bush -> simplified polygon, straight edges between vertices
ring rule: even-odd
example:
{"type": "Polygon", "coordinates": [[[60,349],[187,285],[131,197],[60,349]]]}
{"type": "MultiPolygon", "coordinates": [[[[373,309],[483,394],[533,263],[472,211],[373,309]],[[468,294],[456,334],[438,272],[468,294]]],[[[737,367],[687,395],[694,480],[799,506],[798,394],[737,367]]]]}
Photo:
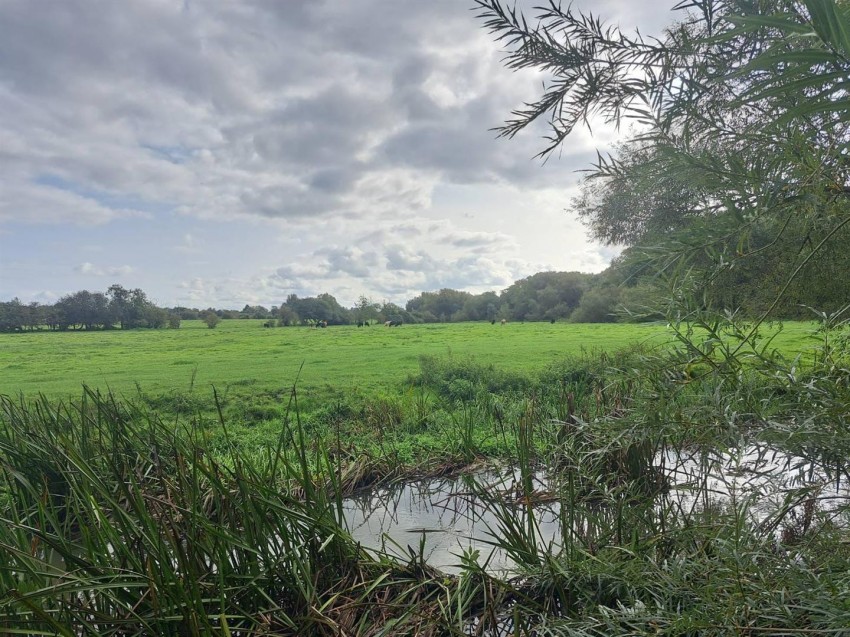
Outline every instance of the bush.
{"type": "Polygon", "coordinates": [[[470,400],[481,392],[501,394],[528,390],[531,385],[530,379],[522,374],[508,372],[497,368],[491,364],[486,365],[469,358],[458,361],[451,358],[445,359],[427,355],[420,357],[420,375],[413,381],[419,385],[431,389],[441,396],[450,400],[470,400]]]}
{"type": "Polygon", "coordinates": [[[220,323],[221,319],[216,313],[210,311],[203,315],[202,319],[210,329],[213,329],[220,323]]]}

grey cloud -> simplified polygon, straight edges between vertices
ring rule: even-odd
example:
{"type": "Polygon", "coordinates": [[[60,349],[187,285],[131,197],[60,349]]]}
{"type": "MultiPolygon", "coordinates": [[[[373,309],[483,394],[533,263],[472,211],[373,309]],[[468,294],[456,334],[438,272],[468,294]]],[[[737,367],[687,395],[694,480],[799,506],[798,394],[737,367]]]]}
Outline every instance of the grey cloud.
{"type": "Polygon", "coordinates": [[[367,278],[372,275],[379,262],[377,253],[370,251],[366,252],[349,247],[343,248],[324,248],[315,252],[316,256],[324,257],[327,264],[327,272],[325,276],[346,275],[358,278],[367,278]]]}
{"type": "MultiPolygon", "coordinates": [[[[533,199],[541,186],[573,182],[572,169],[586,163],[593,140],[573,139],[562,157],[544,166],[530,158],[541,148],[540,128],[509,142],[496,140],[492,130],[517,106],[538,93],[540,76],[504,70],[497,47],[473,15],[470,3],[447,0],[400,2],[393,0],[283,2],[276,0],[229,2],[130,0],[121,3],[69,0],[38,5],[26,0],[7,0],[0,7],[0,221],[9,231],[3,247],[29,236],[28,223],[95,225],[115,239],[116,250],[133,235],[124,219],[174,223],[180,229],[160,247],[190,272],[181,294],[213,303],[251,293],[356,289],[399,297],[433,286],[477,287],[525,273],[518,243],[489,231],[496,227],[511,232],[518,222],[500,200],[476,216],[475,224],[491,213],[510,223],[469,226],[470,234],[437,219],[477,209],[469,201],[484,190],[505,187],[533,199]],[[187,233],[202,238],[207,220],[234,221],[280,235],[292,254],[274,263],[281,268],[268,274],[268,259],[239,259],[220,255],[223,284],[193,274],[209,275],[209,263],[194,270],[186,255],[211,252],[213,244],[179,240],[187,233]],[[446,198],[437,187],[461,183],[446,198]],[[44,175],[64,181],[65,187],[49,186],[44,175]],[[463,207],[450,198],[466,192],[463,207]],[[252,278],[244,272],[250,267],[263,272],[252,278]]],[[[657,3],[607,0],[599,11],[647,9],[658,11],[657,3]]],[[[95,259],[120,264],[120,253],[95,259]]],[[[31,290],[48,287],[42,282],[31,282],[31,290]]]]}
{"type": "Polygon", "coordinates": [[[510,241],[508,236],[501,234],[481,232],[457,232],[446,236],[445,239],[448,243],[457,247],[474,248],[498,245],[510,241]]]}
{"type": "Polygon", "coordinates": [[[309,180],[309,184],[312,189],[331,194],[341,193],[350,190],[357,179],[358,172],[339,167],[334,168],[321,169],[312,174],[309,180]]]}
{"type": "Polygon", "coordinates": [[[343,277],[368,278],[374,274],[374,270],[380,263],[378,254],[372,251],[365,251],[351,247],[325,247],[314,251],[309,257],[305,257],[301,262],[278,267],[273,276],[277,280],[302,285],[302,281],[309,280],[319,281],[343,277]]]}
{"type": "MultiPolygon", "coordinates": [[[[500,67],[495,47],[467,7],[450,0],[422,4],[373,0],[363,3],[258,1],[234,4],[128,2],[120,6],[69,0],[39,12],[22,0],[0,4],[0,110],[8,114],[1,123],[0,170],[31,180],[39,173],[58,173],[82,186],[132,196],[203,217],[247,215],[276,218],[339,214],[354,216],[384,211],[411,212],[429,204],[430,190],[438,179],[471,184],[497,180],[530,184],[542,178],[537,163],[528,160],[537,148],[536,138],[520,144],[497,144],[487,127],[497,125],[521,100],[528,82],[500,67]],[[393,174],[407,169],[406,184],[392,183],[393,174]],[[174,152],[155,152],[156,147],[174,148],[174,152]]],[[[22,216],[36,218],[41,214],[30,204],[22,216]]]]}
{"type": "Polygon", "coordinates": [[[67,220],[77,224],[102,224],[122,218],[141,216],[138,211],[128,208],[111,208],[93,200],[72,192],[30,183],[13,183],[0,186],[0,222],[21,221],[43,223],[54,223],[67,220]],[[26,214],[31,210],[34,214],[26,214]]]}
{"type": "Polygon", "coordinates": [[[423,250],[411,250],[402,245],[395,245],[386,247],[386,266],[388,270],[424,271],[434,269],[436,265],[435,259],[423,250]]]}

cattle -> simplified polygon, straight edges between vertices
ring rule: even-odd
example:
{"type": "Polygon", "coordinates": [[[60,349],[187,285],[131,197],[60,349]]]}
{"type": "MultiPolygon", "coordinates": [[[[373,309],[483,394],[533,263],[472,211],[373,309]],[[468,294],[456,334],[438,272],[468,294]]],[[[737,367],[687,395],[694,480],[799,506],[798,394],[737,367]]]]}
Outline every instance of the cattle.
{"type": "Polygon", "coordinates": [[[507,321],[505,320],[507,319],[502,319],[501,321],[501,325],[505,325],[507,321]]]}

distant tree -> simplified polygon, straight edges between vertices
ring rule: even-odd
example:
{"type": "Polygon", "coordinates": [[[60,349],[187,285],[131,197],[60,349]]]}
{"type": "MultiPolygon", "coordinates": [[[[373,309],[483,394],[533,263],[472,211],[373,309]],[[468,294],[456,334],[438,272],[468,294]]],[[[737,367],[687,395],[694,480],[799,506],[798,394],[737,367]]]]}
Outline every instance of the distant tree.
{"type": "Polygon", "coordinates": [[[620,291],[617,287],[597,287],[589,290],[583,294],[579,305],[570,316],[570,321],[576,323],[603,323],[616,322],[620,291]]]}
{"type": "Polygon", "coordinates": [[[294,310],[286,304],[284,304],[277,310],[278,324],[280,326],[289,326],[298,325],[300,322],[300,318],[294,310]]]}
{"type": "Polygon", "coordinates": [[[350,324],[350,314],[348,310],[342,307],[332,295],[324,293],[316,297],[300,298],[293,294],[289,295],[284,305],[286,307],[299,317],[301,321],[327,322],[332,325],[350,324]]]}
{"type": "Polygon", "coordinates": [[[464,307],[465,303],[474,296],[469,293],[448,288],[444,288],[436,292],[423,292],[418,296],[408,301],[405,307],[408,312],[415,313],[429,313],[439,318],[440,322],[448,322],[454,320],[463,320],[460,314],[464,307]]]}
{"type": "Polygon", "coordinates": [[[113,284],[108,289],[106,295],[109,299],[110,323],[118,321],[122,329],[133,329],[141,327],[157,328],[165,326],[167,319],[167,314],[150,301],[144,291],[138,288],[129,290],[118,284],[113,284]]]}
{"type": "Polygon", "coordinates": [[[391,321],[399,323],[414,323],[418,322],[415,316],[410,312],[391,302],[384,302],[379,313],[381,321],[391,321]]]}
{"type": "Polygon", "coordinates": [[[272,315],[268,309],[261,305],[253,306],[246,304],[240,313],[240,318],[261,319],[269,319],[272,315]]]}
{"type": "Polygon", "coordinates": [[[158,329],[166,327],[168,325],[169,317],[167,310],[157,307],[152,304],[150,304],[145,307],[142,317],[143,326],[152,329],[158,329]]]}
{"type": "Polygon", "coordinates": [[[112,318],[120,323],[121,329],[128,329],[135,326],[136,319],[135,315],[134,306],[131,297],[131,291],[118,284],[113,284],[108,289],[106,294],[109,299],[110,307],[112,318]]]}
{"type": "Polygon", "coordinates": [[[0,303],[0,331],[5,332],[11,332],[23,330],[24,318],[24,306],[18,298],[13,298],[11,301],[0,303]]]}
{"type": "Polygon", "coordinates": [[[202,319],[205,323],[210,329],[214,329],[222,320],[214,310],[210,309],[203,313],[202,319]]]}
{"type": "Polygon", "coordinates": [[[494,292],[487,292],[477,295],[471,295],[464,303],[462,309],[454,315],[456,320],[473,321],[493,320],[496,316],[500,302],[498,295],[494,292]]]}
{"type": "Polygon", "coordinates": [[[168,314],[168,328],[172,329],[176,329],[180,328],[181,324],[181,318],[179,314],[172,312],[168,314]]]}
{"type": "Polygon", "coordinates": [[[31,302],[26,307],[26,327],[30,330],[40,329],[42,325],[46,325],[48,306],[42,305],[37,302],[31,302]]]}
{"type": "Polygon", "coordinates": [[[379,315],[380,305],[364,295],[360,295],[357,305],[353,308],[351,312],[355,321],[360,322],[373,322],[379,320],[379,315]]]}
{"type": "Polygon", "coordinates": [[[108,298],[103,293],[93,293],[86,290],[82,290],[71,294],[63,296],[56,304],[61,314],[60,325],[64,328],[74,328],[81,327],[87,330],[109,327],[113,322],[113,316],[108,298]]]}
{"type": "Polygon", "coordinates": [[[578,305],[585,290],[590,286],[593,276],[577,272],[541,272],[517,281],[502,292],[499,300],[506,309],[502,316],[511,320],[525,320],[534,321],[567,318],[578,305]]]}

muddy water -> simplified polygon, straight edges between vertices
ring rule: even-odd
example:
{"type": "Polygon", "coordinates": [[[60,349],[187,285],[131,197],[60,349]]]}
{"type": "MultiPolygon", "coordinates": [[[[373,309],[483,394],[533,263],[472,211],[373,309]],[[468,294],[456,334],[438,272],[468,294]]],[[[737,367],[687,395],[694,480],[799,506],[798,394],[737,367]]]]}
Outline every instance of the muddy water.
{"type": "MultiPolygon", "coordinates": [[[[496,574],[509,574],[516,566],[506,552],[493,546],[500,527],[497,516],[475,492],[468,477],[417,481],[347,499],[344,503],[344,514],[352,536],[366,548],[384,551],[403,560],[410,560],[412,551],[422,554],[428,564],[447,573],[459,573],[462,553],[478,550],[477,562],[496,574]]],[[[702,455],[668,451],[655,458],[656,467],[665,477],[668,487],[663,497],[676,503],[675,510],[687,514],[704,507],[730,504],[740,507],[754,524],[760,524],[792,501],[802,502],[804,497],[815,496],[821,509],[833,509],[850,501],[848,484],[837,482],[812,465],[792,456],[768,449],[748,447],[736,453],[702,455]]],[[[557,552],[561,544],[561,506],[557,501],[535,505],[533,509],[539,547],[557,552]]],[[[513,469],[478,473],[471,477],[481,486],[500,492],[508,502],[518,490],[519,473],[513,469]]],[[[534,491],[546,492],[548,485],[543,473],[535,476],[534,491]]],[[[524,517],[523,505],[516,504],[517,520],[524,517]]],[[[778,533],[779,525],[771,530],[778,533]]]]}

